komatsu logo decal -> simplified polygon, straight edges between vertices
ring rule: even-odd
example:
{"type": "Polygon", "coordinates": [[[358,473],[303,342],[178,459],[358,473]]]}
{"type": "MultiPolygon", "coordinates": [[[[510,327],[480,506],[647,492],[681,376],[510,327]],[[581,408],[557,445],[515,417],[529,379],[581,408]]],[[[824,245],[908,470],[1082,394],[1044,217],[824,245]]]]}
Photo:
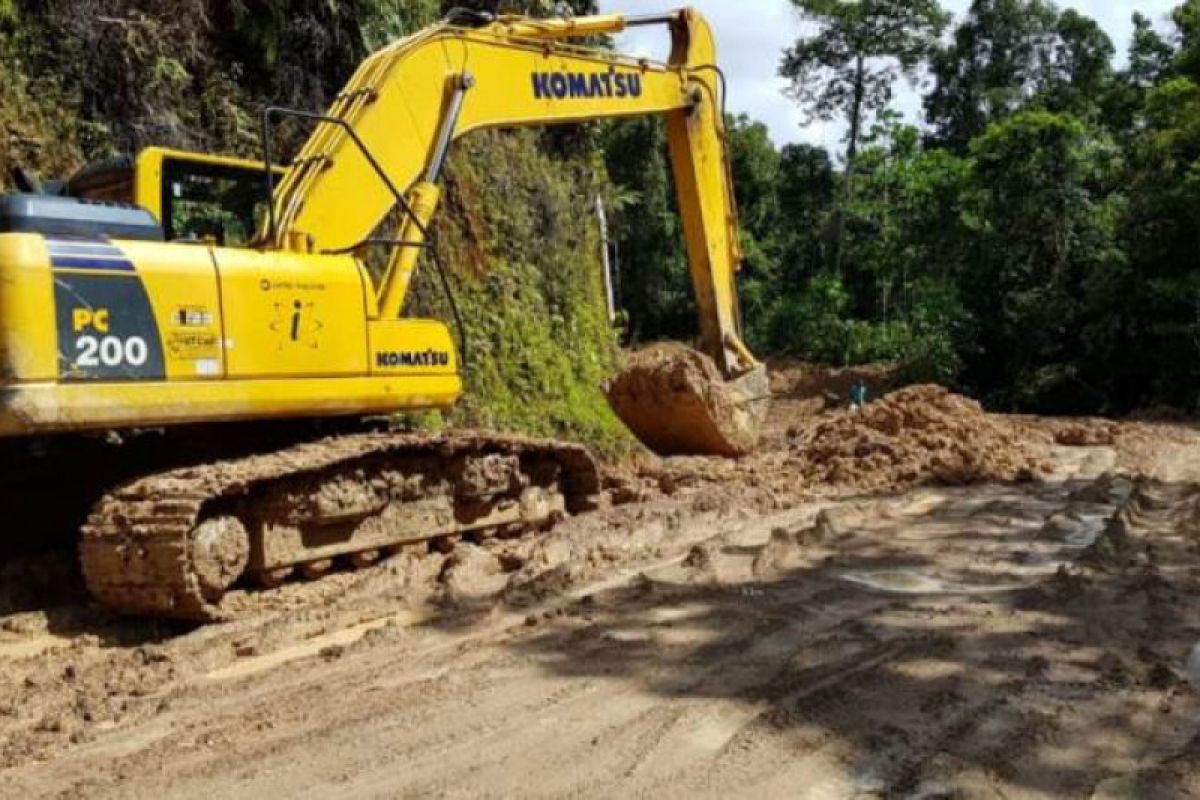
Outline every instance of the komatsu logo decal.
{"type": "Polygon", "coordinates": [[[376,367],[381,368],[414,367],[445,367],[450,365],[450,353],[443,351],[429,350],[425,351],[389,351],[376,353],[376,367]]]}
{"type": "Polygon", "coordinates": [[[642,76],[634,72],[621,72],[613,68],[605,72],[540,72],[532,74],[532,82],[535,98],[548,100],[641,97],[643,91],[642,76]]]}

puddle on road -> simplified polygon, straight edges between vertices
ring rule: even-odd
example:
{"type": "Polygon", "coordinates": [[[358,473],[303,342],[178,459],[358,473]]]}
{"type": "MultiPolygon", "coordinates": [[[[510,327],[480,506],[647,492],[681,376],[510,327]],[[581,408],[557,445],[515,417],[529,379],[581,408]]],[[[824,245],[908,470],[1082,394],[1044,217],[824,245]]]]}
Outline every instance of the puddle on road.
{"type": "Polygon", "coordinates": [[[881,592],[894,594],[917,595],[982,595],[1012,592],[1026,588],[1031,584],[1021,583],[987,584],[966,584],[936,579],[915,570],[895,569],[897,570],[855,571],[844,572],[839,576],[845,581],[881,592]]]}
{"type": "Polygon", "coordinates": [[[1195,687],[1200,688],[1200,642],[1193,649],[1185,665],[1184,670],[1186,676],[1189,682],[1195,687]]]}
{"type": "Polygon", "coordinates": [[[1084,549],[1092,546],[1097,540],[1107,524],[1108,517],[1104,515],[1081,515],[1078,519],[1078,526],[1065,537],[1064,544],[1070,548],[1084,549]]]}

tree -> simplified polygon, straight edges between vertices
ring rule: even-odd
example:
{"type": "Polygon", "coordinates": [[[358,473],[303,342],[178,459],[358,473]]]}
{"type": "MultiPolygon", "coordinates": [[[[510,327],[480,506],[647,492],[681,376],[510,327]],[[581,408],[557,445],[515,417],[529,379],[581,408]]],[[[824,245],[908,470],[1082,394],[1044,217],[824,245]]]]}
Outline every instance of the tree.
{"type": "Polygon", "coordinates": [[[813,276],[829,265],[830,223],[837,192],[838,182],[831,156],[824,148],[803,144],[788,144],[780,152],[779,176],[777,190],[781,247],[780,280],[785,291],[797,291],[813,276]]]}
{"type": "MultiPolygon", "coordinates": [[[[936,0],[792,0],[806,18],[819,24],[817,34],[800,40],[785,52],[780,74],[790,81],[790,93],[811,119],[845,118],[847,125],[843,202],[853,199],[857,157],[867,123],[892,102],[895,83],[903,76],[915,81],[918,68],[935,48],[937,39],[949,19],[936,0]]],[[[841,273],[845,238],[845,217],[840,208],[834,217],[834,272],[841,273]]]]}
{"type": "Polygon", "coordinates": [[[1154,400],[1194,409],[1200,401],[1200,293],[1200,272],[1195,265],[1197,216],[1200,212],[1200,84],[1187,76],[1170,77],[1148,91],[1141,129],[1128,148],[1129,211],[1123,224],[1125,243],[1132,262],[1132,273],[1124,284],[1116,288],[1121,300],[1113,305],[1115,318],[1129,343],[1120,355],[1133,354],[1143,368],[1138,375],[1142,397],[1151,392],[1154,400]]]}
{"type": "Polygon", "coordinates": [[[922,279],[955,280],[963,267],[965,242],[961,214],[961,203],[970,169],[967,161],[945,151],[922,149],[919,132],[909,125],[897,125],[862,154],[860,188],[850,211],[852,236],[848,239],[847,274],[856,282],[857,312],[871,319],[908,321],[914,309],[913,287],[922,279]]]}
{"type": "Polygon", "coordinates": [[[1075,117],[1031,109],[994,124],[970,147],[974,163],[969,211],[973,233],[970,270],[964,272],[963,287],[981,331],[982,357],[976,360],[969,378],[1010,405],[1062,411],[1105,402],[1105,393],[1096,376],[1112,369],[1110,364],[1089,365],[1086,355],[1091,349],[1083,333],[1093,322],[1093,308],[1087,299],[1092,286],[1124,268],[1126,257],[1116,238],[1116,224],[1123,200],[1112,191],[1115,160],[1111,143],[1075,117]]]}
{"type": "Polygon", "coordinates": [[[1176,35],[1178,46],[1176,65],[1181,73],[1195,79],[1200,79],[1200,0],[1186,0],[1174,10],[1171,17],[1176,29],[1176,35]]]}
{"type": "Polygon", "coordinates": [[[739,278],[743,315],[752,329],[765,318],[779,280],[780,250],[778,193],[780,156],[769,136],[767,126],[744,115],[727,119],[728,142],[740,222],[742,247],[745,258],[739,278]]]}
{"type": "Polygon", "coordinates": [[[629,313],[631,339],[641,342],[667,338],[689,339],[695,328],[694,303],[676,200],[672,171],[667,156],[665,129],[661,121],[653,118],[640,118],[617,123],[606,129],[604,147],[607,172],[620,193],[620,200],[611,211],[612,230],[618,243],[619,305],[629,313]]]}
{"type": "Polygon", "coordinates": [[[1139,131],[1141,115],[1145,105],[1148,92],[1155,86],[1163,82],[1171,73],[1174,67],[1175,49],[1164,37],[1157,32],[1149,19],[1140,13],[1135,12],[1132,17],[1134,30],[1129,49],[1127,67],[1116,75],[1111,87],[1102,101],[1104,125],[1115,134],[1128,140],[1135,137],[1139,131]]]}
{"type": "Polygon", "coordinates": [[[1051,111],[1069,113],[1090,121],[1098,121],[1100,109],[1099,101],[1112,86],[1115,74],[1111,64],[1116,50],[1111,40],[1096,22],[1070,8],[1059,16],[1054,26],[1055,39],[1051,58],[1039,89],[1039,102],[1051,111]]]}
{"type": "Polygon", "coordinates": [[[868,118],[886,107],[892,99],[895,83],[902,75],[914,81],[919,67],[931,52],[949,19],[936,0],[792,0],[806,18],[817,23],[820,29],[813,35],[800,40],[785,52],[780,74],[790,81],[790,92],[811,119],[831,120],[840,117],[848,123],[846,170],[851,175],[868,118]]]}
{"type": "Polygon", "coordinates": [[[1134,12],[1132,19],[1134,30],[1129,52],[1129,65],[1125,74],[1133,85],[1144,90],[1156,85],[1164,79],[1171,68],[1175,52],[1173,47],[1155,30],[1151,21],[1139,12],[1134,12]]]}
{"type": "Polygon", "coordinates": [[[952,41],[933,56],[931,69],[935,84],[924,101],[927,120],[934,130],[933,141],[964,154],[971,141],[984,132],[989,124],[1020,109],[1033,96],[1045,68],[1052,58],[1056,12],[1045,0],[973,0],[965,19],[954,31],[952,41]]]}
{"type": "Polygon", "coordinates": [[[777,244],[779,209],[778,194],[780,156],[770,139],[767,126],[743,114],[729,120],[727,128],[735,191],[742,231],[743,249],[746,255],[746,266],[751,275],[758,276],[774,275],[778,262],[777,244]]]}

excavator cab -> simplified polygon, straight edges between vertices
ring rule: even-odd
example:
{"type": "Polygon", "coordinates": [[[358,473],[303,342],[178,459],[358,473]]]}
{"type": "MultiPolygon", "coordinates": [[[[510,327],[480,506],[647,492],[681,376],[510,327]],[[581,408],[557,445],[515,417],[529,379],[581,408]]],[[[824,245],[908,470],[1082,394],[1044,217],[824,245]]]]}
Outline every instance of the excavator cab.
{"type": "MultiPolygon", "coordinates": [[[[219,246],[248,247],[268,214],[262,162],[151,147],[134,156],[123,156],[91,163],[67,179],[43,183],[18,166],[11,177],[19,192],[0,199],[0,231],[174,242],[210,242],[219,246]]],[[[273,169],[278,179],[286,173],[283,167],[273,169]]]]}
{"type": "MultiPolygon", "coordinates": [[[[164,240],[170,242],[210,242],[220,246],[245,247],[250,245],[268,215],[263,162],[155,147],[144,149],[135,159],[128,156],[94,163],[79,171],[64,184],[65,194],[83,199],[136,205],[150,212],[162,227],[164,240]]],[[[285,168],[278,166],[273,168],[277,181],[286,173],[285,168]]]]}
{"type": "MultiPolygon", "coordinates": [[[[167,241],[211,241],[221,247],[248,247],[266,219],[268,202],[265,192],[264,167],[261,163],[229,158],[215,158],[184,153],[151,149],[143,152],[138,158],[138,204],[150,209],[161,221],[167,241]]],[[[276,176],[281,177],[286,170],[275,167],[276,176]]]]}

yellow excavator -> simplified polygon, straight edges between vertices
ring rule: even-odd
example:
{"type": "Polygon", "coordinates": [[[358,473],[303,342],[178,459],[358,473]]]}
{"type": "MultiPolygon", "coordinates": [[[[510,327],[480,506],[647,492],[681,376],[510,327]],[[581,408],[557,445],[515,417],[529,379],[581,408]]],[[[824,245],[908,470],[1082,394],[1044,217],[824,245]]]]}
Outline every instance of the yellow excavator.
{"type": "MultiPolygon", "coordinates": [[[[413,276],[423,258],[441,271],[427,233],[439,201],[438,181],[453,141],[474,130],[651,115],[664,116],[700,319],[700,349],[719,376],[717,412],[702,433],[679,427],[671,402],[690,402],[674,377],[641,376],[645,399],[617,409],[639,436],[652,444],[670,429],[670,452],[735,452],[741,447],[713,446],[713,430],[745,443],[762,415],[765,372],[741,341],[735,281],[741,258],[723,111],[724,86],[710,27],[694,9],[659,15],[541,19],[462,12],[369,56],[325,114],[270,108],[264,112],[262,162],[151,148],[128,160],[95,164],[53,187],[17,174],[18,192],[0,200],[0,436],[50,449],[67,435],[160,428],[201,431],[192,442],[242,444],[241,457],[193,463],[205,447],[156,454],[133,469],[110,467],[106,455],[79,457],[91,484],[110,482],[83,524],[80,551],[87,587],[102,604],[121,612],[198,619],[220,618],[222,596],[240,580],[276,585],[295,573],[317,579],[340,559],[361,567],[405,547],[449,546],[457,537],[515,534],[591,508],[601,490],[599,470],[585,449],[566,444],[484,434],[414,435],[362,429],[259,452],[238,421],[348,419],[454,406],[463,390],[459,352],[446,323],[406,315],[413,276]],[[646,24],[669,28],[673,47],[667,63],[619,55],[586,40],[646,24]],[[277,164],[271,130],[284,117],[311,123],[312,134],[289,164],[277,164]],[[374,280],[365,262],[369,250],[387,252],[386,269],[374,280]]],[[[56,491],[74,491],[65,476],[56,491]]]]}

